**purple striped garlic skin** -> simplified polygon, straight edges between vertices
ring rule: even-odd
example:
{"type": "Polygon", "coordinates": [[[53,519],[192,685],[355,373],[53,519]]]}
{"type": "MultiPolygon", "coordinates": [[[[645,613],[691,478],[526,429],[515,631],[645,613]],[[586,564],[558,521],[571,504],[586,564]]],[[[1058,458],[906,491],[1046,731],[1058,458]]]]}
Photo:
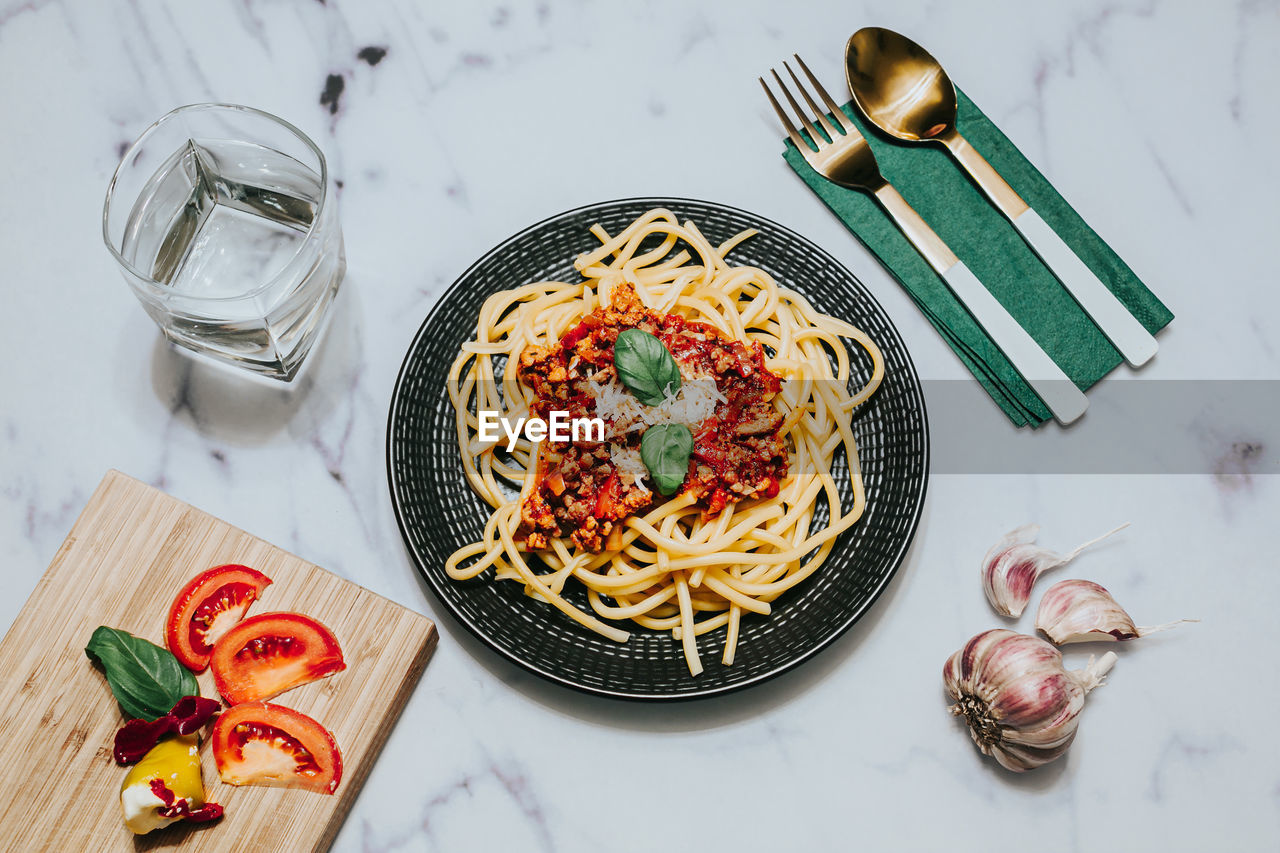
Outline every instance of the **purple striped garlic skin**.
{"type": "Polygon", "coordinates": [[[1006,616],[1017,617],[1022,613],[1029,601],[1032,587],[1040,572],[1040,553],[1044,550],[1033,546],[1039,530],[1038,525],[1030,524],[1018,528],[1005,535],[984,557],[982,567],[982,583],[987,599],[998,613],[1006,616]]]}
{"type": "Polygon", "coordinates": [[[1172,627],[1187,619],[1150,627],[1139,627],[1104,587],[1091,581],[1079,579],[1059,581],[1047,590],[1040,601],[1034,626],[1057,645],[1082,642],[1130,640],[1172,627]]]}
{"type": "Polygon", "coordinates": [[[1033,586],[1041,574],[1064,565],[1072,560],[1084,550],[1128,526],[1127,522],[1107,533],[1082,544],[1063,555],[1034,544],[1040,529],[1037,524],[1028,524],[1012,530],[987,552],[982,561],[981,576],[984,593],[994,609],[1002,615],[1015,618],[1021,615],[1029,602],[1033,586]]]}
{"type": "Polygon", "coordinates": [[[1075,737],[1086,694],[1099,685],[1117,659],[1110,651],[1095,664],[1092,659],[1083,671],[1064,670],[1060,653],[1054,646],[1038,638],[1003,629],[994,629],[978,634],[948,659],[943,670],[944,687],[955,702],[950,708],[951,714],[965,718],[976,746],[1008,769],[1019,773],[1042,765],[1065,754],[1075,737]]]}

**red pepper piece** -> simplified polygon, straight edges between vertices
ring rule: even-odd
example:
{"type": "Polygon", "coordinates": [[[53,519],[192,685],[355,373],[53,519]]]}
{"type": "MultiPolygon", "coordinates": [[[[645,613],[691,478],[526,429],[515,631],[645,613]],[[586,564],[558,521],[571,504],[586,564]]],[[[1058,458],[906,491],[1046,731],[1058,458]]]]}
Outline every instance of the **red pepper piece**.
{"type": "Polygon", "coordinates": [[[152,722],[139,719],[129,720],[115,735],[113,756],[120,765],[134,764],[139,761],[164,737],[170,734],[187,735],[199,730],[222,708],[217,700],[196,696],[187,696],[179,700],[168,714],[152,722]]]}
{"type": "Polygon", "coordinates": [[[207,803],[196,810],[191,809],[188,801],[184,798],[178,799],[161,779],[153,779],[150,784],[152,792],[164,802],[166,806],[156,811],[161,817],[170,818],[180,818],[197,823],[215,820],[223,816],[224,810],[221,805],[214,803],[207,803]]]}

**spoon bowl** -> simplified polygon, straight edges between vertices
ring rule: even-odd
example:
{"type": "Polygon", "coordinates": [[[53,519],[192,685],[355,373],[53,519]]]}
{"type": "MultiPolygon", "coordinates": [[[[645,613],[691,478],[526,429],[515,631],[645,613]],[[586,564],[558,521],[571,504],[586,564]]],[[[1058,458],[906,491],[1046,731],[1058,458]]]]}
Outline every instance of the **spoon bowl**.
{"type": "Polygon", "coordinates": [[[846,47],[846,74],[849,87],[858,108],[872,124],[891,136],[909,142],[940,141],[956,128],[957,102],[954,85],[937,60],[917,43],[893,31],[877,27],[859,29],[850,38],[846,47]]]}

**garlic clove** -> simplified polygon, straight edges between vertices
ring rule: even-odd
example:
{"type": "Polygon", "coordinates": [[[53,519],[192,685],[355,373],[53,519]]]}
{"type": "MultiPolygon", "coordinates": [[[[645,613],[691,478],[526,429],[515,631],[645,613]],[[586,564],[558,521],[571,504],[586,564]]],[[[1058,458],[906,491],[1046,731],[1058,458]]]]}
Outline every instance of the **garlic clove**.
{"type": "Polygon", "coordinates": [[[1003,616],[1019,616],[1029,600],[1032,586],[1039,572],[1035,562],[1028,550],[1038,535],[1039,525],[1028,524],[1009,532],[984,555],[982,566],[982,580],[984,593],[995,610],[1003,616]]]}
{"type": "Polygon", "coordinates": [[[977,635],[948,659],[943,670],[944,687],[955,702],[950,709],[952,714],[966,718],[972,738],[980,751],[995,758],[1003,766],[1018,773],[1036,767],[1063,755],[1075,737],[1086,694],[1101,683],[1117,658],[1110,652],[1096,663],[1092,659],[1083,671],[1066,671],[1059,650],[1043,640],[1004,629],[993,629],[977,635]]]}
{"type": "Polygon", "coordinates": [[[1005,725],[1014,729],[1008,740],[1026,745],[1049,746],[1060,742],[1057,733],[1062,732],[1058,726],[1063,716],[1078,711],[1084,699],[1073,683],[1065,672],[1019,679],[1009,683],[991,704],[991,711],[1000,717],[1005,725]],[[1057,715],[1046,718],[1045,707],[1057,708],[1057,715]]]}
{"type": "Polygon", "coordinates": [[[1040,766],[1062,756],[1067,752],[1074,740],[1074,733],[1056,743],[1044,745],[1034,745],[1006,742],[1000,751],[992,754],[1002,766],[1015,772],[1023,772],[1040,766]]]}
{"type": "Polygon", "coordinates": [[[1029,602],[1033,585],[1041,574],[1070,562],[1085,549],[1130,526],[1126,523],[1062,555],[1034,544],[1040,529],[1037,524],[1027,524],[1007,533],[983,558],[981,570],[983,589],[989,602],[998,613],[1014,618],[1019,617],[1029,602]]]}
{"type": "Polygon", "coordinates": [[[1034,626],[1054,643],[1060,645],[1082,642],[1129,640],[1167,629],[1183,622],[1196,620],[1180,620],[1152,627],[1139,627],[1108,591],[1097,583],[1079,579],[1059,581],[1046,591],[1039,605],[1034,626]]]}

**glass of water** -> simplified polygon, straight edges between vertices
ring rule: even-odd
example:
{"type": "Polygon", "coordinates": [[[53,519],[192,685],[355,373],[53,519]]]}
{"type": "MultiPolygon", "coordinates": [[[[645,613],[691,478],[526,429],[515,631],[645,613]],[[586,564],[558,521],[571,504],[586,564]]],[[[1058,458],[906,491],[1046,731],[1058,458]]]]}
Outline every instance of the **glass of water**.
{"type": "Polygon", "coordinates": [[[294,126],[265,112],[233,104],[200,104],[177,108],[148,128],[127,151],[112,180],[104,208],[104,238],[138,300],[173,344],[218,362],[235,365],[278,380],[292,381],[319,335],[346,268],[343,242],[324,157],[315,144],[294,126]]]}

